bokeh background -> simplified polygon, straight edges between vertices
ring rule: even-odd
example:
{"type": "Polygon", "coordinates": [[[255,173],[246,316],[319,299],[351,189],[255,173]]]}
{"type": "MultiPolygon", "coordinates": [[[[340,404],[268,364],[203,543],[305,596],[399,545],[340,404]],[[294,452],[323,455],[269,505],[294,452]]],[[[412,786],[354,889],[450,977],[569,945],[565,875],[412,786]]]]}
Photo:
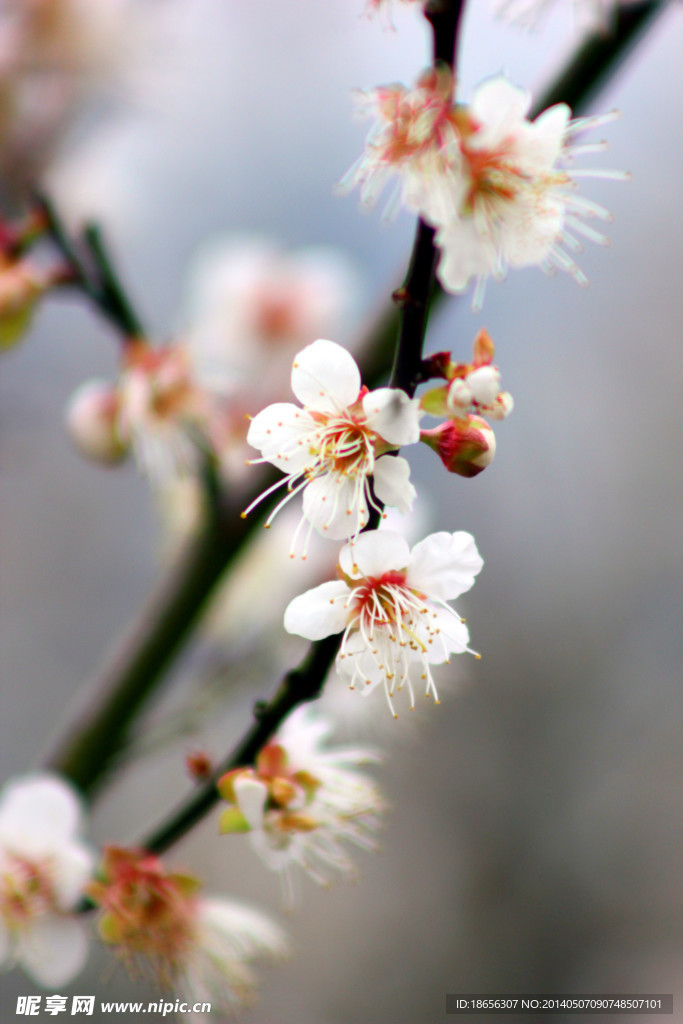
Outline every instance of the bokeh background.
{"type": "MultiPolygon", "coordinates": [[[[300,909],[288,919],[296,956],[285,967],[264,970],[261,1000],[244,1018],[254,1024],[411,1024],[443,1018],[446,992],[681,992],[681,774],[680,711],[681,483],[680,434],[683,206],[680,199],[683,11],[673,3],[596,102],[596,109],[620,108],[603,164],[633,170],[632,184],[593,182],[584,191],[614,211],[610,250],[589,247],[581,259],[591,289],[529,269],[489,287],[482,315],[472,315],[465,300],[445,303],[432,325],[427,346],[467,355],[476,329],[485,324],[495,340],[504,384],[515,396],[516,412],[497,429],[498,453],[492,467],[472,482],[448,476],[428,449],[408,453],[431,527],[473,531],[487,565],[463,607],[482,661],[457,664],[441,705],[412,724],[406,714],[378,729],[388,757],[378,774],[391,805],[379,855],[358,854],[359,881],[322,891],[304,879],[300,909]]],[[[144,27],[109,44],[116,74],[62,129],[38,162],[71,222],[89,214],[103,222],[131,291],[154,335],[167,338],[183,321],[183,296],[193,255],[205,239],[238,230],[266,232],[288,245],[335,244],[350,254],[365,284],[365,311],[380,306],[402,277],[414,226],[405,214],[388,228],[331,189],[358,154],[366,128],[351,120],[350,88],[415,77],[426,61],[428,36],[416,12],[394,5],[395,30],[361,16],[362,0],[143,2],[144,27]]],[[[159,521],[146,484],[130,466],[111,472],[86,463],[72,450],[62,426],[65,402],[82,379],[115,371],[116,341],[82,304],[66,296],[43,305],[28,339],[2,359],[0,426],[2,498],[2,778],[38,765],[71,701],[150,589],[160,570],[159,521]]],[[[469,3],[462,48],[461,92],[504,67],[513,81],[535,87],[547,81],[576,40],[570,12],[559,9],[530,36],[493,21],[486,0],[469,3]]],[[[181,745],[137,764],[102,795],[91,830],[98,841],[131,839],[173,802],[184,783],[181,745]]],[[[213,819],[175,850],[171,862],[207,876],[207,885],[279,912],[279,886],[239,840],[218,840],[213,819]]],[[[66,991],[116,998],[155,998],[95,953],[91,970],[66,991]]],[[[242,685],[235,706],[209,743],[218,754],[242,728],[253,696],[242,685]]],[[[33,985],[17,973],[2,979],[3,1020],[33,985]]],[[[192,652],[178,674],[177,689],[193,672],[192,652]]]]}

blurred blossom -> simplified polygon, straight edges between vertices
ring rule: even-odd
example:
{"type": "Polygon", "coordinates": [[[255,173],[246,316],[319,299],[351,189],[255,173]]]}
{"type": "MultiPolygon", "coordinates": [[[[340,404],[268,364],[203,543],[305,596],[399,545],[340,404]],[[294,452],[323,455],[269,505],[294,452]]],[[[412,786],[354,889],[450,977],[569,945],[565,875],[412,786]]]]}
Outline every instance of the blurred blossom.
{"type": "Polygon", "coordinates": [[[353,864],[343,847],[348,842],[367,849],[375,849],[374,835],[384,803],[374,781],[356,769],[358,765],[379,760],[376,752],[367,748],[325,747],[324,743],[332,730],[331,724],[308,707],[300,707],[288,717],[273,740],[261,750],[254,768],[237,769],[224,775],[218,785],[220,795],[231,805],[221,815],[220,828],[223,833],[249,832],[253,847],[269,868],[281,874],[287,906],[292,902],[292,867],[299,865],[319,884],[327,884],[335,871],[347,876],[353,873],[353,864]]]}
{"type": "Polygon", "coordinates": [[[361,289],[359,275],[347,257],[337,249],[321,246],[288,251],[277,242],[262,236],[246,235],[213,241],[200,250],[191,272],[188,289],[186,337],[191,348],[200,354],[207,372],[220,377],[222,389],[231,400],[224,405],[219,448],[224,470],[229,479],[242,477],[248,452],[245,443],[247,425],[244,417],[285,394],[290,365],[294,353],[318,337],[348,337],[359,312],[361,289]]]}
{"type": "Polygon", "coordinates": [[[209,373],[197,349],[181,343],[153,346],[143,339],[128,339],[122,348],[121,369],[118,379],[110,384],[99,380],[85,382],[72,396],[66,411],[67,428],[76,446],[84,455],[103,463],[117,463],[132,449],[140,469],[156,487],[172,486],[174,478],[196,474],[199,470],[203,451],[219,450],[223,377],[211,367],[209,373]]]}
{"type": "Polygon", "coordinates": [[[575,157],[604,150],[605,143],[575,144],[574,135],[612,120],[615,114],[572,120],[569,107],[559,103],[529,122],[531,95],[498,75],[479,84],[469,105],[452,102],[452,82],[448,69],[426,71],[412,91],[393,84],[363,93],[360,112],[375,119],[362,155],[342,180],[343,191],[358,184],[363,201],[371,205],[389,180],[398,178],[388,207],[403,204],[437,228],[436,243],[441,253],[436,273],[445,290],[459,294],[474,280],[473,309],[481,306],[487,278],[503,279],[509,269],[538,265],[548,272],[566,271],[582,286],[588,281],[571,254],[581,250],[581,238],[605,245],[607,237],[584,221],[612,219],[602,206],[575,193],[581,177],[624,179],[629,176],[619,171],[573,169],[575,157]]]}
{"type": "Polygon", "coordinates": [[[36,983],[48,987],[66,984],[80,972],[87,958],[88,944],[84,922],[69,912],[75,908],[92,873],[95,859],[94,852],[81,841],[82,807],[76,792],[62,778],[45,774],[16,778],[7,783],[0,796],[0,963],[7,965],[20,964],[36,983]]]}
{"type": "Polygon", "coordinates": [[[0,174],[20,184],[40,173],[71,117],[86,97],[103,84],[121,78],[125,57],[128,64],[137,42],[138,6],[133,0],[4,0],[0,6],[0,174]]]}
{"type": "MultiPolygon", "coordinates": [[[[192,1002],[209,1002],[213,1013],[230,1013],[254,1001],[256,982],[249,965],[253,959],[282,957],[287,952],[287,942],[280,928],[264,914],[250,907],[221,898],[198,896],[200,884],[194,877],[167,871],[160,860],[146,851],[109,847],[105,853],[99,880],[89,886],[89,896],[102,911],[99,923],[100,937],[122,957],[133,974],[149,977],[162,987],[175,989],[180,998],[192,1002]]],[[[203,1015],[192,1015],[189,1019],[196,1021],[209,1020],[203,1015]]]]}
{"type": "Polygon", "coordinates": [[[129,447],[119,427],[119,397],[114,386],[107,381],[97,380],[90,380],[83,383],[70,398],[66,412],[66,428],[77,449],[83,454],[97,462],[105,464],[116,464],[126,457],[129,447]]]}

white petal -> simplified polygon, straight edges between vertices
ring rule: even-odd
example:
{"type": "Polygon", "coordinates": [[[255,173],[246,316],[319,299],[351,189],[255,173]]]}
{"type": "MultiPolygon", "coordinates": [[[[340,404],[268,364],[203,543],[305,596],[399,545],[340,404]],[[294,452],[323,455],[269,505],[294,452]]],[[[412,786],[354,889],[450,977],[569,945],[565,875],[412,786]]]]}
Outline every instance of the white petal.
{"type": "Polygon", "coordinates": [[[62,848],[54,859],[54,866],[51,877],[59,908],[65,910],[70,910],[82,895],[84,886],[91,878],[96,862],[96,858],[93,851],[80,843],[73,843],[62,848]]]}
{"type": "Polygon", "coordinates": [[[531,97],[528,92],[513,85],[502,74],[484,81],[476,90],[469,106],[474,119],[482,124],[481,133],[475,133],[473,141],[477,145],[479,134],[486,136],[487,146],[495,141],[502,141],[515,124],[524,118],[530,107],[531,97]]]}
{"type": "Polygon", "coordinates": [[[271,918],[249,906],[239,903],[218,898],[202,898],[199,902],[199,912],[201,927],[222,935],[234,948],[234,953],[240,957],[252,957],[262,954],[280,956],[286,953],[288,944],[284,933],[271,918]]]}
{"type": "Polygon", "coordinates": [[[421,591],[427,596],[447,600],[453,599],[470,589],[483,564],[472,535],[464,531],[459,531],[454,533],[440,532],[430,535],[412,549],[407,578],[410,585],[421,591]]]}
{"type": "Polygon", "coordinates": [[[500,390],[500,373],[497,368],[490,366],[481,366],[470,373],[467,377],[467,384],[471,390],[473,397],[479,404],[488,405],[494,402],[500,390]]]}
{"type": "Polygon", "coordinates": [[[305,439],[318,426],[306,411],[290,403],[275,403],[265,408],[252,420],[247,436],[248,444],[261,451],[266,459],[287,473],[301,472],[312,461],[305,439]]]}
{"type": "Polygon", "coordinates": [[[305,516],[319,533],[328,538],[338,540],[347,538],[357,532],[367,524],[369,516],[364,484],[360,487],[356,479],[333,473],[327,473],[309,482],[303,493],[303,511],[305,516]]]}
{"type": "Polygon", "coordinates": [[[242,774],[234,779],[233,787],[238,806],[247,822],[252,829],[258,829],[263,825],[264,809],[268,794],[267,788],[263,783],[247,774],[242,774]]]}
{"type": "Polygon", "coordinates": [[[278,837],[279,845],[275,845],[273,836],[265,830],[250,832],[250,840],[252,848],[262,859],[268,868],[275,871],[285,870],[295,859],[295,844],[301,839],[297,833],[281,833],[278,837]]]}
{"type": "Polygon", "coordinates": [[[351,559],[351,565],[357,565],[362,576],[378,578],[388,571],[405,569],[410,560],[410,552],[408,544],[402,536],[389,530],[373,530],[359,535],[353,543],[343,550],[340,556],[341,569],[346,572],[346,566],[351,559]]]}
{"type": "Polygon", "coordinates": [[[5,787],[0,805],[0,841],[7,840],[14,846],[32,853],[50,852],[71,841],[77,835],[81,821],[81,802],[75,790],[60,778],[46,774],[26,777],[9,782],[5,787]]]}
{"type": "Polygon", "coordinates": [[[88,953],[88,940],[84,923],[69,917],[48,916],[37,920],[22,936],[19,959],[26,972],[39,984],[45,987],[61,986],[71,981],[83,969],[88,953]]]}
{"type": "Polygon", "coordinates": [[[356,673],[356,685],[363,691],[368,691],[385,679],[385,671],[379,667],[378,660],[372,653],[358,630],[350,635],[344,647],[344,657],[337,655],[336,667],[339,674],[350,678],[356,673]]]}
{"type": "MultiPolygon", "coordinates": [[[[469,639],[469,632],[466,625],[455,615],[445,609],[431,606],[429,614],[420,618],[416,631],[417,636],[426,645],[428,661],[432,664],[441,664],[448,660],[452,653],[462,653],[466,650],[469,639]],[[428,633],[427,628],[433,632],[428,633]]],[[[419,651],[410,653],[413,660],[421,660],[422,655],[419,651]]]]}
{"type": "Polygon", "coordinates": [[[358,398],[361,386],[360,373],[354,359],[347,350],[331,341],[319,339],[298,353],[293,362],[291,381],[292,391],[304,407],[320,411],[338,411],[352,405],[358,398]]]}
{"type": "Polygon", "coordinates": [[[376,462],[374,472],[374,487],[377,498],[383,503],[396,508],[403,514],[407,513],[411,509],[417,493],[410,481],[410,465],[404,458],[385,455],[376,462]]]}
{"type": "Polygon", "coordinates": [[[319,640],[339,632],[345,628],[348,616],[348,610],[345,606],[349,595],[349,589],[342,580],[327,582],[300,595],[292,600],[285,611],[284,626],[289,633],[301,636],[309,640],[319,640]]]}
{"type": "Polygon", "coordinates": [[[402,390],[394,388],[380,388],[366,394],[362,399],[362,403],[368,426],[390,444],[397,446],[416,443],[419,439],[419,401],[408,397],[402,390]]]}
{"type": "Polygon", "coordinates": [[[493,274],[498,263],[496,246],[490,238],[481,238],[477,232],[472,219],[468,218],[460,221],[437,233],[436,243],[442,253],[437,267],[437,276],[444,289],[453,293],[463,292],[471,277],[486,276],[493,274]]]}
{"type": "Polygon", "coordinates": [[[560,103],[546,110],[539,115],[530,127],[529,138],[526,148],[527,162],[531,159],[541,172],[546,172],[552,168],[560,156],[566,137],[567,130],[571,116],[571,109],[565,104],[560,103]]]}

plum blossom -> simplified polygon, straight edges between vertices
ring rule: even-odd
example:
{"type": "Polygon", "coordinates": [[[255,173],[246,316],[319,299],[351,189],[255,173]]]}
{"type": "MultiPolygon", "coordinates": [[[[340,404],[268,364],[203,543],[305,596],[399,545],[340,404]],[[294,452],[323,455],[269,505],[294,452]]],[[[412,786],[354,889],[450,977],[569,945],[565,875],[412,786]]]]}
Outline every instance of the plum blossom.
{"type": "Polygon", "coordinates": [[[290,366],[293,355],[312,338],[345,333],[359,297],[360,287],[357,271],[342,251],[330,246],[317,246],[288,251],[274,239],[259,235],[241,234],[212,240],[201,249],[194,260],[190,275],[186,335],[191,346],[202,352],[205,361],[218,366],[226,373],[226,384],[237,398],[245,384],[262,395],[269,390],[280,389],[282,372],[290,366]]]}
{"type": "MultiPolygon", "coordinates": [[[[180,997],[192,1002],[210,1002],[214,1012],[229,1013],[254,1001],[256,982],[249,965],[254,958],[280,958],[287,952],[287,941],[281,929],[266,915],[248,906],[221,898],[197,895],[201,884],[194,877],[167,871],[159,859],[143,850],[109,847],[105,852],[100,879],[89,887],[89,896],[102,911],[99,922],[100,937],[126,962],[132,973],[150,977],[163,987],[174,989],[180,997]]],[[[193,1020],[209,1019],[194,1015],[193,1020]]]]}
{"type": "Polygon", "coordinates": [[[493,431],[484,418],[502,420],[512,411],[514,404],[511,394],[500,390],[500,371],[493,363],[495,347],[487,331],[483,328],[475,338],[472,363],[455,363],[447,352],[437,353],[427,360],[432,376],[446,377],[447,384],[425,391],[420,400],[423,411],[435,416],[447,416],[448,420],[434,428],[421,430],[420,439],[435,450],[449,471],[470,478],[482,472],[492,461],[496,450],[496,440],[493,431]]]}
{"type": "Polygon", "coordinates": [[[285,630],[315,641],[339,632],[343,634],[336,662],[337,671],[354,688],[361,682],[366,693],[382,682],[390,709],[396,718],[392,698],[406,686],[414,707],[413,682],[419,677],[425,684],[425,693],[439,699],[430,666],[449,662],[451,654],[470,651],[468,629],[448,602],[470,589],[483,564],[471,534],[464,532],[432,534],[411,549],[403,537],[388,530],[366,532],[340,551],[339,580],[324,583],[294,599],[285,611],[285,630]]]}
{"type": "Polygon", "coordinates": [[[81,841],[82,809],[77,793],[61,778],[45,773],[13,779],[6,784],[0,796],[0,963],[11,966],[17,962],[38,985],[50,987],[66,984],[80,972],[87,958],[88,940],[84,922],[71,913],[77,904],[92,873],[95,859],[93,851],[81,841]]]}
{"type": "Polygon", "coordinates": [[[260,751],[254,768],[241,768],[225,774],[217,785],[220,793],[230,806],[221,815],[220,828],[223,833],[249,832],[253,847],[268,867],[281,874],[286,905],[291,905],[293,892],[292,868],[298,865],[320,884],[328,884],[335,871],[347,877],[354,871],[343,844],[351,843],[366,849],[375,849],[374,835],[385,804],[373,780],[358,770],[357,765],[379,760],[377,753],[369,748],[323,747],[331,731],[331,723],[308,708],[300,707],[285,721],[276,737],[260,751]]]}
{"type": "Polygon", "coordinates": [[[365,93],[363,112],[376,118],[363,154],[341,183],[346,189],[359,184],[362,200],[371,204],[390,177],[399,175],[399,187],[389,203],[402,203],[437,228],[436,243],[441,253],[436,275],[447,292],[462,292],[474,278],[473,308],[480,308],[487,278],[503,278],[509,269],[539,264],[545,271],[563,270],[584,286],[588,281],[571,254],[581,251],[581,238],[606,245],[607,237],[584,220],[611,220],[604,207],[577,194],[576,185],[580,177],[628,178],[622,171],[573,169],[572,164],[577,156],[604,150],[606,143],[574,144],[574,135],[612,120],[615,114],[571,120],[571,110],[564,104],[557,104],[529,122],[530,95],[499,75],[479,85],[469,105],[452,102],[450,72],[430,70],[410,92],[395,84],[365,93]]]}
{"type": "Polygon", "coordinates": [[[87,381],[74,393],[67,408],[66,423],[70,436],[82,454],[104,463],[118,463],[131,448],[141,469],[154,483],[162,483],[175,475],[196,470],[201,445],[210,445],[216,397],[210,388],[204,384],[200,369],[187,346],[177,344],[154,348],[143,340],[134,339],[125,346],[121,374],[116,382],[87,381]]]}
{"type": "Polygon", "coordinates": [[[413,90],[397,83],[353,93],[357,117],[376,119],[366,139],[364,152],[347,172],[339,184],[338,191],[343,195],[358,185],[362,202],[371,208],[385,187],[393,178],[397,180],[385,210],[385,217],[392,217],[401,204],[411,211],[436,217],[439,222],[448,221],[458,213],[452,198],[457,194],[462,174],[457,109],[453,103],[453,78],[447,66],[424,71],[413,90]]]}
{"type": "Polygon", "coordinates": [[[423,411],[433,415],[447,415],[452,419],[465,419],[472,415],[497,420],[505,419],[514,409],[513,397],[500,389],[501,374],[494,362],[495,347],[487,331],[483,328],[476,336],[473,346],[473,358],[471,363],[457,363],[452,361],[447,353],[438,353],[430,358],[434,375],[446,377],[447,384],[427,391],[421,396],[420,405],[423,411]]]}
{"type": "Polygon", "coordinates": [[[278,511],[299,492],[303,490],[303,516],[292,543],[292,554],[300,527],[306,519],[314,530],[335,540],[357,535],[369,520],[369,508],[379,508],[375,500],[407,512],[415,496],[406,460],[385,453],[419,440],[419,411],[417,402],[398,389],[385,387],[370,391],[361,387],[360,373],[352,356],[336,343],[319,338],[293,359],[291,387],[303,408],[287,403],[271,404],[252,420],[247,441],[263,455],[252,463],[269,462],[286,473],[285,478],[267,490],[242,513],[246,516],[263,498],[284,485],[288,491],[265,522],[268,526],[278,511]]]}
{"type": "Polygon", "coordinates": [[[606,245],[606,236],[582,221],[594,219],[607,221],[612,217],[602,206],[576,193],[576,182],[582,177],[627,178],[622,172],[603,170],[575,170],[570,166],[578,155],[604,150],[606,143],[573,145],[574,135],[612,120],[615,114],[572,120],[569,106],[560,103],[544,111],[533,122],[527,119],[532,97],[499,75],[480,84],[469,106],[461,108],[460,123],[463,176],[457,201],[458,217],[438,224],[437,243],[442,253],[436,273],[445,289],[456,293],[464,290],[473,277],[477,282],[473,304],[479,306],[483,297],[483,287],[488,276],[504,277],[509,267],[518,268],[533,265],[567,272],[584,287],[588,281],[570,253],[581,251],[579,237],[606,245]]]}
{"type": "Polygon", "coordinates": [[[315,337],[347,338],[358,314],[362,290],[357,270],[343,251],[331,246],[315,246],[289,251],[271,237],[245,233],[214,239],[201,248],[194,260],[189,279],[185,336],[192,353],[218,377],[213,383],[227,400],[221,403],[213,434],[222,476],[232,483],[244,480],[249,452],[246,443],[248,412],[286,397],[283,388],[294,355],[315,337]]]}

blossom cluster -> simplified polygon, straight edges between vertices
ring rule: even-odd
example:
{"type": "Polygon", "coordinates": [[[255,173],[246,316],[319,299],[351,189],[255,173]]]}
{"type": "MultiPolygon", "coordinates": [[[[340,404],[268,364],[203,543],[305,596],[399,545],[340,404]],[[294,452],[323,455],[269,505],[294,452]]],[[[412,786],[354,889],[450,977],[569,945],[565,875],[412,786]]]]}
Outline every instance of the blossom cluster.
{"type": "MultiPolygon", "coordinates": [[[[493,343],[485,329],[477,333],[470,362],[441,351],[422,360],[412,388],[366,386],[351,351],[326,337],[352,306],[353,278],[343,260],[322,251],[294,256],[253,238],[214,252],[197,288],[189,326],[161,346],[124,328],[117,379],[85,382],[72,397],[65,420],[78,450],[101,463],[117,464],[131,454],[161,492],[186,477],[199,487],[203,462],[218,470],[219,483],[242,483],[245,446],[259,453],[245,464],[271,467],[282,474],[244,507],[245,517],[273,498],[264,525],[281,524],[302,497],[288,552],[306,558],[315,534],[340,546],[325,564],[326,576],[289,600],[282,619],[285,633],[316,643],[338,636],[333,671],[349,690],[364,697],[381,691],[394,719],[400,699],[415,709],[417,692],[439,704],[438,668],[462,652],[481,657],[470,645],[469,628],[453,604],[471,589],[484,564],[473,536],[465,530],[439,529],[413,544],[385,521],[388,509],[405,517],[418,497],[403,450],[421,442],[436,451],[448,472],[475,478],[491,463],[497,446],[492,427],[513,411],[512,396],[502,389],[493,343]],[[280,391],[281,371],[291,360],[291,402],[280,391]],[[441,422],[425,429],[424,416],[441,422]]],[[[469,103],[455,102],[453,70],[437,62],[409,89],[395,83],[358,94],[358,112],[375,120],[362,154],[341,183],[372,206],[389,181],[395,182],[388,212],[403,204],[431,227],[439,256],[437,274],[444,290],[459,293],[475,282],[473,304],[480,306],[486,281],[527,265],[568,272],[580,285],[587,281],[574,258],[584,240],[608,241],[590,222],[610,220],[607,210],[577,192],[580,176],[623,178],[618,172],[575,170],[576,157],[604,149],[604,143],[576,144],[576,134],[609,121],[613,115],[573,120],[569,107],[561,103],[530,119],[531,96],[499,75],[481,84],[469,103]]],[[[78,974],[88,957],[90,911],[95,910],[98,936],[131,971],[225,1014],[249,1003],[256,989],[252,961],[282,958],[289,948],[285,934],[267,914],[221,896],[204,896],[198,878],[170,869],[149,849],[108,845],[100,858],[84,838],[84,810],[77,792],[64,780],[48,774],[13,780],[0,795],[0,963],[19,964],[42,986],[62,985],[78,974]]],[[[251,762],[217,770],[203,751],[187,758],[188,770],[214,801],[224,801],[216,827],[222,835],[246,834],[259,859],[280,877],[289,908],[300,869],[320,885],[355,872],[350,847],[374,850],[386,800],[365,767],[381,759],[369,746],[328,746],[333,724],[313,709],[299,707],[280,724],[251,762]]],[[[54,286],[79,279],[97,293],[80,266],[44,265],[32,258],[33,233],[49,232],[46,211],[15,234],[0,224],[0,348],[13,345],[27,326],[38,299],[54,286]]],[[[548,3],[504,0],[499,13],[533,21],[548,3]]],[[[603,17],[613,5],[597,0],[576,6],[603,17]]],[[[56,248],[68,264],[68,247],[57,230],[56,248]]]]}
{"type": "Polygon", "coordinates": [[[281,928],[265,914],[253,908],[221,897],[203,897],[197,878],[168,871],[158,858],[143,850],[108,847],[94,881],[97,857],[94,849],[83,841],[84,812],[76,791],[59,776],[41,774],[10,780],[0,795],[0,965],[20,964],[35,983],[48,989],[68,983],[82,971],[89,954],[91,921],[86,900],[99,909],[98,935],[125,962],[133,974],[145,976],[192,1002],[210,1002],[215,1011],[228,1013],[252,1001],[256,983],[249,964],[255,959],[283,957],[289,945],[281,928]]]}
{"type": "Polygon", "coordinates": [[[341,181],[342,192],[358,186],[363,202],[372,206],[389,180],[397,180],[386,211],[391,214],[402,203],[436,228],[436,243],[441,253],[436,274],[445,290],[459,294],[475,281],[473,306],[480,307],[487,278],[503,278],[509,269],[537,265],[548,271],[563,270],[584,286],[588,281],[572,255],[581,249],[581,238],[604,244],[607,237],[586,221],[611,219],[607,209],[576,193],[576,182],[583,176],[626,178],[622,172],[578,170],[572,166],[579,155],[604,149],[605,143],[581,144],[574,141],[577,134],[611,120],[613,115],[572,120],[570,108],[561,102],[529,121],[531,95],[499,75],[481,83],[468,104],[453,101],[453,76],[446,66],[426,70],[412,90],[396,83],[356,94],[358,115],[375,119],[363,153],[341,181]]]}

